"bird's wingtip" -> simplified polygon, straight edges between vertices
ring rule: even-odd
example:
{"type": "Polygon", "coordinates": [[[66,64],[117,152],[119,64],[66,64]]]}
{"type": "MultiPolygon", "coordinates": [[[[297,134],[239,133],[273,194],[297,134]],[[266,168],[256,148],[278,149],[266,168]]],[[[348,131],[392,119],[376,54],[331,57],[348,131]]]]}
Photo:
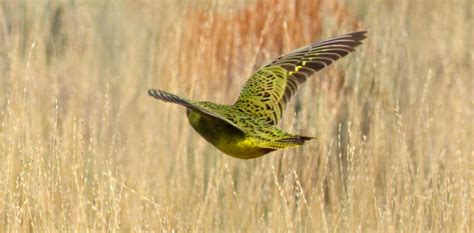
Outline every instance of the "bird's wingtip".
{"type": "Polygon", "coordinates": [[[362,31],[357,31],[349,34],[352,36],[353,40],[354,39],[358,41],[359,41],[363,40],[367,38],[367,35],[368,31],[366,30],[360,30],[362,31]]]}
{"type": "Polygon", "coordinates": [[[157,93],[158,91],[154,89],[148,89],[148,95],[154,97],[158,96],[157,95],[157,93]]]}

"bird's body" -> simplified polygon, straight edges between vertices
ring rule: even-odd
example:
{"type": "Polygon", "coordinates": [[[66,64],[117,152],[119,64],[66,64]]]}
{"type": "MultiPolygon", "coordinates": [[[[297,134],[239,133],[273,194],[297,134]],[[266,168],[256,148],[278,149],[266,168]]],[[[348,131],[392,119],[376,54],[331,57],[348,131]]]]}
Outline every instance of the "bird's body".
{"type": "Polygon", "coordinates": [[[149,89],[149,94],[157,99],[178,104],[187,108],[187,116],[190,123],[195,130],[209,142],[223,152],[234,157],[245,159],[255,158],[276,150],[302,145],[313,137],[290,134],[278,128],[277,124],[281,117],[287,103],[296,92],[299,84],[303,83],[312,74],[351,52],[355,46],[359,45],[365,37],[365,32],[355,32],[332,39],[314,44],[294,51],[278,58],[256,71],[246,83],[236,103],[232,105],[222,105],[209,102],[189,100],[160,90],[149,89]]]}
{"type": "Polygon", "coordinates": [[[227,120],[221,120],[200,111],[188,108],[187,113],[188,119],[193,128],[209,142],[218,148],[223,152],[232,156],[246,159],[258,157],[269,152],[291,146],[302,145],[305,139],[306,141],[310,137],[304,137],[287,133],[273,125],[269,124],[262,119],[241,111],[233,105],[220,105],[208,102],[198,102],[194,105],[218,115],[227,120]],[[230,125],[228,121],[233,122],[230,125]]]}

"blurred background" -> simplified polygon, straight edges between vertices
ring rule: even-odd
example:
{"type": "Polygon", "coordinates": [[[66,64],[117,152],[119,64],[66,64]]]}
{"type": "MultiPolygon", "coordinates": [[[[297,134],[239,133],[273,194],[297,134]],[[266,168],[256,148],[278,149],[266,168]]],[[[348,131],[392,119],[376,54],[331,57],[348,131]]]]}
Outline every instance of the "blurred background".
{"type": "Polygon", "coordinates": [[[17,0],[0,2],[0,232],[36,231],[45,232],[93,231],[294,232],[470,232],[474,227],[473,215],[474,159],[473,143],[474,95],[474,2],[470,0],[399,0],[232,0],[227,2],[208,0],[132,0],[104,1],[17,0]],[[368,38],[355,52],[309,79],[287,108],[281,127],[290,132],[318,138],[299,148],[275,152],[254,160],[240,160],[224,155],[193,131],[187,121],[183,107],[154,100],[146,95],[149,88],[163,89],[187,98],[231,104],[235,101],[242,85],[259,66],[277,56],[307,44],[357,30],[368,30],[368,38]]]}

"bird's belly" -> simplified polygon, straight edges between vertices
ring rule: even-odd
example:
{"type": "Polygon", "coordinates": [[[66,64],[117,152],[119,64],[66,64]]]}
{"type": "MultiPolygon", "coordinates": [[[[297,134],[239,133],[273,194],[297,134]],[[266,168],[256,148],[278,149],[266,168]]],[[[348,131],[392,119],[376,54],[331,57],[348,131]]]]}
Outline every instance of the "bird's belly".
{"type": "Polygon", "coordinates": [[[218,149],[227,154],[234,157],[244,159],[249,159],[256,158],[275,150],[276,149],[264,148],[258,147],[252,138],[246,138],[242,140],[221,140],[216,144],[214,144],[218,149]]]}
{"type": "Polygon", "coordinates": [[[275,150],[275,149],[257,147],[257,144],[253,138],[247,136],[238,129],[224,121],[214,118],[208,117],[202,114],[194,112],[188,114],[189,122],[196,131],[210,143],[216,147],[222,152],[234,157],[244,159],[249,159],[258,157],[275,150]]]}

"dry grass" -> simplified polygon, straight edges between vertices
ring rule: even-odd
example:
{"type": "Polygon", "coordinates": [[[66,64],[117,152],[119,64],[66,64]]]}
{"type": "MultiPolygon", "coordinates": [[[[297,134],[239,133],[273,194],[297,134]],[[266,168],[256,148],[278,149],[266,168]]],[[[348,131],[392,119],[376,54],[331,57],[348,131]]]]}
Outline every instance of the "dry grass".
{"type": "Polygon", "coordinates": [[[474,5],[471,0],[395,1],[368,0],[344,1],[238,1],[224,5],[209,4],[216,1],[144,1],[82,1],[2,1],[0,10],[0,232],[134,231],[261,232],[469,232],[474,229],[474,193],[474,153],[473,148],[474,90],[474,5]],[[191,130],[182,108],[148,98],[145,91],[151,87],[164,89],[184,96],[226,103],[234,101],[242,84],[260,62],[318,39],[357,29],[368,29],[370,38],[356,52],[307,82],[288,110],[282,127],[291,132],[318,136],[318,140],[296,149],[277,152],[255,160],[238,160],[222,154],[191,130]]]}

